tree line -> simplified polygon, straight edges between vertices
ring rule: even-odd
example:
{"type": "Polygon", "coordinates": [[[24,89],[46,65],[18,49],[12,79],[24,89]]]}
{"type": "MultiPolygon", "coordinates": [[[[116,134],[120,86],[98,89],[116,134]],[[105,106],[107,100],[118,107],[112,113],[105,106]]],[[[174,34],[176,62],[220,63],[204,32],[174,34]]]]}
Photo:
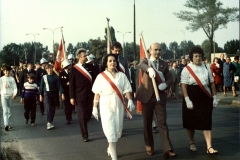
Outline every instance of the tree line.
{"type": "MultiPolygon", "coordinates": [[[[3,47],[3,48],[0,52],[0,66],[4,63],[14,66],[16,66],[19,64],[19,60],[21,60],[25,63],[30,61],[33,62],[35,53],[35,45],[36,47],[36,62],[39,62],[42,57],[50,61],[54,60],[53,56],[56,56],[59,44],[57,43],[54,44],[54,55],[52,52],[52,47],[45,46],[39,42],[34,43],[26,42],[22,44],[11,43],[3,47]]],[[[93,54],[96,58],[99,63],[101,63],[102,57],[107,54],[107,46],[106,39],[96,38],[98,39],[91,39],[87,42],[79,42],[74,46],[71,42],[65,47],[66,55],[71,54],[75,55],[76,50],[79,48],[84,48],[88,50],[88,54],[93,54]]],[[[168,46],[163,42],[161,43],[162,51],[162,59],[167,60],[177,60],[181,58],[181,56],[188,55],[192,47],[199,44],[195,44],[190,40],[188,41],[181,41],[179,45],[176,41],[172,42],[168,46]]],[[[224,48],[218,47],[218,45],[215,41],[215,53],[223,52],[234,55],[239,48],[239,40],[232,40],[228,41],[224,44],[224,48]]],[[[135,60],[139,61],[139,46],[137,43],[136,48],[137,48],[136,59],[134,59],[134,43],[133,42],[129,43],[125,43],[124,50],[125,56],[130,63],[135,60]]],[[[206,57],[210,60],[211,49],[209,40],[205,39],[200,46],[203,48],[206,57]]]]}

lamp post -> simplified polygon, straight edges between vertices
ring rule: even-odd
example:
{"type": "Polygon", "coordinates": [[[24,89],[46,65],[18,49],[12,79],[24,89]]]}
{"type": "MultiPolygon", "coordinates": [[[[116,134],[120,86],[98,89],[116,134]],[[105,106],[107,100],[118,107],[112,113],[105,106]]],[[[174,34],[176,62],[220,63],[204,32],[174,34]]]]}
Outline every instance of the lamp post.
{"type": "Polygon", "coordinates": [[[40,34],[37,33],[35,34],[29,33],[25,35],[33,35],[34,37],[34,46],[35,50],[34,61],[34,65],[36,61],[36,50],[35,37],[35,36],[40,34]]]}
{"type": "MultiPolygon", "coordinates": [[[[43,28],[43,30],[47,29],[51,31],[53,35],[53,59],[54,59],[54,34],[55,30],[61,28],[62,29],[64,27],[58,27],[54,29],[53,30],[49,28],[43,28]]],[[[54,61],[54,60],[53,60],[53,61],[54,61]]]]}
{"type": "Polygon", "coordinates": [[[184,36],[184,40],[186,41],[185,36],[185,31],[183,30],[180,31],[183,32],[184,36]]]}
{"type": "Polygon", "coordinates": [[[124,56],[124,36],[126,33],[130,33],[132,32],[128,32],[122,33],[121,31],[117,31],[117,33],[121,33],[123,36],[123,58],[124,56]]]}

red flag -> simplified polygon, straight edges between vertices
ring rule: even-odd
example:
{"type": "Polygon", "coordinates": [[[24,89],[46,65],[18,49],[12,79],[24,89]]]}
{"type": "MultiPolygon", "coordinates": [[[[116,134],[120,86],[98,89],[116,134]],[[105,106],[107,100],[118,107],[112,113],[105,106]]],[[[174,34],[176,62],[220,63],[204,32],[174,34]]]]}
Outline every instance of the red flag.
{"type": "MultiPolygon", "coordinates": [[[[145,50],[144,49],[144,45],[143,47],[144,43],[142,39],[143,38],[140,38],[140,60],[142,58],[146,58],[145,50]]],[[[137,101],[137,107],[136,112],[139,114],[143,113],[142,112],[142,106],[140,101],[137,101]]],[[[140,85],[142,82],[142,71],[140,68],[139,72],[139,76],[138,87],[140,87],[140,85]]]]}
{"type": "Polygon", "coordinates": [[[106,20],[108,20],[107,29],[107,54],[111,53],[111,49],[112,43],[110,30],[109,25],[109,19],[106,20]]]}
{"type": "Polygon", "coordinates": [[[62,68],[61,67],[61,63],[64,61],[65,57],[65,51],[63,43],[63,40],[61,39],[58,49],[58,50],[55,63],[54,66],[55,71],[58,72],[58,73],[55,73],[58,74],[60,72],[61,72],[62,68]]]}

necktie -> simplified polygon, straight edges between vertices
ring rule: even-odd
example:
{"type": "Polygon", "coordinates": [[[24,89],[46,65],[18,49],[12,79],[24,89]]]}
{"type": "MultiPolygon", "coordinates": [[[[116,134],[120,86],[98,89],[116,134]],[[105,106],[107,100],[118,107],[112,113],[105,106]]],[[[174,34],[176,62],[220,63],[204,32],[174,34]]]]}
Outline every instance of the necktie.
{"type": "Polygon", "coordinates": [[[153,61],[153,63],[156,69],[157,69],[157,60],[153,61]]]}

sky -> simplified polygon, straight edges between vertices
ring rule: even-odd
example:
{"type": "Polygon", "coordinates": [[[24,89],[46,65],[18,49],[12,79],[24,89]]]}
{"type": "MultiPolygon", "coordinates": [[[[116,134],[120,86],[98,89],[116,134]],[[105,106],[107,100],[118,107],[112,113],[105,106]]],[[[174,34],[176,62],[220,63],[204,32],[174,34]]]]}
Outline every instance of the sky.
{"type": "MultiPolygon", "coordinates": [[[[115,30],[116,39],[121,43],[123,42],[123,33],[128,32],[132,32],[124,34],[124,42],[133,42],[133,10],[134,0],[0,0],[0,51],[6,45],[12,43],[20,44],[21,43],[34,41],[34,36],[31,34],[40,34],[35,36],[36,42],[42,43],[44,47],[48,46],[49,50],[52,51],[53,38],[53,34],[52,30],[59,27],[63,27],[63,33],[66,44],[67,47],[70,42],[75,46],[79,42],[86,42],[90,39],[104,38],[107,23],[106,16],[110,19],[109,23],[115,30]],[[43,30],[43,28],[48,28],[50,29],[43,30]],[[118,34],[117,31],[123,32],[118,34]]],[[[201,45],[202,43],[207,37],[203,30],[201,29],[196,32],[192,32],[186,30],[187,22],[180,21],[173,13],[182,10],[190,10],[183,6],[187,0],[135,0],[136,18],[136,43],[139,44],[139,35],[142,31],[146,47],[150,46],[152,42],[166,43],[167,47],[171,42],[176,41],[179,45],[182,40],[191,40],[195,45],[197,44],[201,45]]],[[[220,29],[215,32],[215,40],[219,47],[224,47],[225,42],[232,40],[239,39],[239,22],[229,22],[226,28],[220,29]]],[[[239,0],[219,0],[223,3],[223,7],[239,7],[239,0]]],[[[54,32],[54,42],[60,42],[61,38],[61,30],[57,28],[54,32]]]]}

